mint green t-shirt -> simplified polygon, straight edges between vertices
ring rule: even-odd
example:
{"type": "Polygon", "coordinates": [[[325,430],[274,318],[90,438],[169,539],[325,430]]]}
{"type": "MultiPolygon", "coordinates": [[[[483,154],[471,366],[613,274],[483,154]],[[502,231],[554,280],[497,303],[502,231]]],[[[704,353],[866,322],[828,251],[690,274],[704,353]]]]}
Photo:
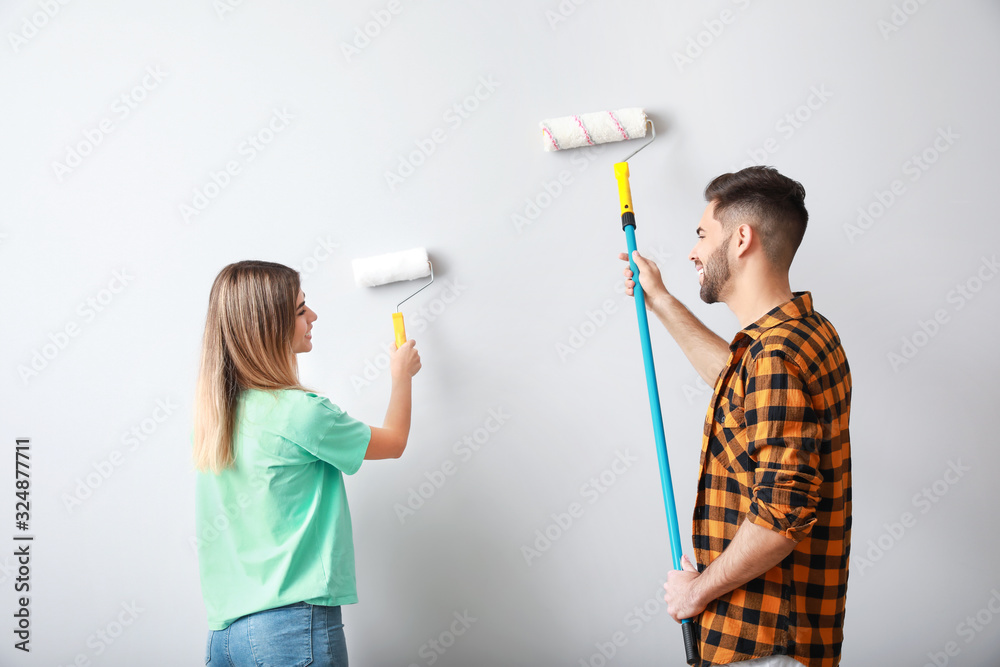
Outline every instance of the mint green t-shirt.
{"type": "Polygon", "coordinates": [[[202,588],[210,630],[223,630],[240,616],[297,602],[332,606],[357,602],[352,527],[342,473],[353,474],[360,468],[371,437],[371,429],[319,395],[299,390],[245,390],[240,396],[234,440],[235,465],[218,474],[198,472],[196,491],[196,541],[202,588]]]}

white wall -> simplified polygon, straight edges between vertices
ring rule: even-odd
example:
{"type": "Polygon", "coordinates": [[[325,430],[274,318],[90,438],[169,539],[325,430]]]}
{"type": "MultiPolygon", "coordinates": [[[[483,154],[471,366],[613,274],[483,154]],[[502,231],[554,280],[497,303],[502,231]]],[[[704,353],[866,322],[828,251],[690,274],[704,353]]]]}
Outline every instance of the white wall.
{"type": "MultiPolygon", "coordinates": [[[[20,1],[0,5],[0,89],[4,90],[0,268],[3,277],[0,488],[12,523],[14,439],[31,437],[31,655],[13,650],[13,539],[1,551],[2,664],[188,665],[202,660],[206,628],[195,557],[189,431],[199,341],[210,282],[226,262],[256,257],[303,267],[307,298],[318,314],[313,352],[300,360],[304,379],[357,417],[379,424],[388,398],[388,376],[357,386],[391,339],[390,313],[407,284],[365,291],[353,285],[349,259],[423,245],[435,260],[440,280],[404,310],[425,365],[416,380],[412,443],[400,461],[368,463],[349,482],[361,602],[344,610],[352,662],[361,666],[430,665],[426,643],[448,629],[456,611],[478,619],[435,663],[439,665],[601,665],[599,646],[621,631],[626,639],[609,665],[681,664],[680,631],[663,611],[661,589],[670,558],[632,301],[620,293],[622,235],[612,165],[637,146],[617,144],[599,150],[544,154],[537,123],[547,117],[642,105],[656,121],[659,138],[631,162],[640,249],[661,254],[667,283],[701,318],[727,339],[738,327],[726,307],[701,304],[688,254],[709,179],[751,161],[771,164],[805,184],[811,222],[791,276],[841,332],[853,371],[854,541],[844,652],[844,665],[996,665],[1000,656],[1000,621],[987,605],[1000,588],[997,520],[996,335],[1000,286],[994,262],[1000,241],[995,207],[1000,9],[996,2],[610,2],[423,2],[398,0],[390,23],[350,58],[342,50],[388,3],[237,3],[225,12],[210,0],[149,3],[20,1]],[[520,550],[575,501],[584,514],[530,566],[520,550]],[[402,524],[393,508],[450,459],[458,471],[402,524]],[[384,177],[438,127],[445,140],[395,189],[384,177]],[[181,211],[232,160],[241,170],[188,222],[181,211]],[[505,423],[469,458],[453,445],[485,426],[491,410],[503,410],[505,423]],[[636,460],[602,495],[581,489],[622,453],[636,460]],[[610,313],[576,352],[561,357],[558,346],[608,302],[610,313]],[[269,126],[276,110],[292,117],[260,152],[240,145],[269,126]],[[133,601],[143,611],[110,645],[98,638],[133,601]],[[90,135],[101,140],[70,172],[53,166],[90,135]],[[858,208],[878,209],[896,180],[898,193],[877,219],[858,227],[858,208]],[[478,90],[482,98],[460,123],[445,113],[478,90]],[[513,222],[532,199],[547,205],[528,227],[513,222]],[[89,477],[97,488],[70,510],[65,502],[89,477]],[[550,202],[542,194],[563,170],[569,183],[550,202]],[[925,336],[919,327],[937,315],[946,321],[925,336]],[[921,345],[900,364],[904,337],[921,345]],[[933,164],[915,172],[911,160],[925,152],[933,164]],[[630,613],[648,603],[654,613],[646,623],[630,613]],[[418,307],[438,313],[420,325],[418,307]],[[114,470],[96,486],[95,469],[114,470]]],[[[653,335],[682,530],[689,535],[701,429],[709,394],[661,327],[653,335]]]]}

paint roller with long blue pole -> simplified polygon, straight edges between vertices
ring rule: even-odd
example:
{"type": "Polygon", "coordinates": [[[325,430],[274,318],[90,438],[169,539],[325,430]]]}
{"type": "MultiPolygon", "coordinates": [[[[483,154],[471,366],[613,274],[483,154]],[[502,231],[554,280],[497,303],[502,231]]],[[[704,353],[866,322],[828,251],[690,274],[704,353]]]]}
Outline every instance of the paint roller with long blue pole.
{"type": "MultiPolygon", "coordinates": [[[[635,220],[630,188],[628,160],[655,139],[655,128],[642,109],[632,108],[543,121],[542,126],[546,150],[556,150],[621,140],[644,137],[648,126],[652,134],[651,139],[621,162],[614,164],[614,171],[618,186],[622,226],[626,236],[630,266],[635,278],[634,290],[649,401],[652,418],[663,495],[667,518],[673,566],[675,570],[682,570],[681,560],[682,550],[678,523],[652,351],[644,293],[638,279],[639,272],[632,255],[636,249],[635,220]]],[[[694,665],[699,661],[694,626],[690,618],[681,622],[687,665],[694,665]]]]}

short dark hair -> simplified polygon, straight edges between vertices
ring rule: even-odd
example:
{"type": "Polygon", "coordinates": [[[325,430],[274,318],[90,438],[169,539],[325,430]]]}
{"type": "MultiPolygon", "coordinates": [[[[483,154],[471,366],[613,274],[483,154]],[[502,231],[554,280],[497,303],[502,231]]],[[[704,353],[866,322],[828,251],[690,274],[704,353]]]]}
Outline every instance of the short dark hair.
{"type": "Polygon", "coordinates": [[[738,221],[747,221],[760,236],[765,255],[771,263],[777,267],[787,269],[804,235],[808,219],[808,213],[804,205],[805,191],[802,184],[779,173],[773,166],[752,166],[733,173],[722,174],[711,181],[705,189],[706,202],[715,202],[715,218],[722,222],[724,229],[731,230],[738,221]]]}

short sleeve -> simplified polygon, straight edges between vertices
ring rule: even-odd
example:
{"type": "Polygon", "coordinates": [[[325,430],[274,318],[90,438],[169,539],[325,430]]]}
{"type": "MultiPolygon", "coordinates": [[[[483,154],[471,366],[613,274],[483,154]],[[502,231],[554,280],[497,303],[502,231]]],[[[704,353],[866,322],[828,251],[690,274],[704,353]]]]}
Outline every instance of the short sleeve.
{"type": "Polygon", "coordinates": [[[749,451],[756,464],[753,482],[751,504],[746,516],[752,522],[777,532],[789,539],[800,541],[808,535],[816,521],[816,509],[820,500],[821,475],[820,450],[822,443],[822,426],[807,389],[802,370],[779,349],[762,353],[753,363],[753,368],[747,382],[744,405],[749,451]]]}
{"type": "Polygon", "coordinates": [[[351,475],[358,471],[364,459],[371,437],[371,430],[368,425],[352,417],[328,399],[311,392],[304,392],[302,404],[296,412],[295,442],[315,457],[335,467],[345,474],[351,475]]]}

